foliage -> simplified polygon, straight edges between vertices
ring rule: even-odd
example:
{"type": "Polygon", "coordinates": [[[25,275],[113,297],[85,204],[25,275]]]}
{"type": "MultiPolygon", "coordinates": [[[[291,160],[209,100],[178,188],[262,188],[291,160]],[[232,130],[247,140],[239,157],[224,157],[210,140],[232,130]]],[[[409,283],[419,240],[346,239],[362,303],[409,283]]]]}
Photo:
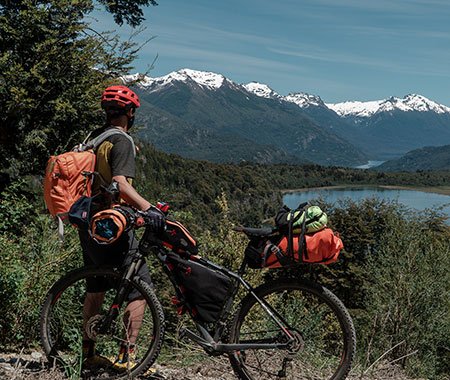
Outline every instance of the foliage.
{"type": "Polygon", "coordinates": [[[440,374],[449,373],[450,309],[450,276],[448,270],[450,263],[450,254],[449,233],[427,228],[422,221],[407,221],[403,219],[387,220],[389,227],[380,238],[379,249],[376,256],[370,256],[363,268],[367,277],[365,284],[366,291],[364,323],[361,325],[363,345],[367,347],[366,358],[369,364],[388,351],[390,361],[398,362],[408,369],[412,374],[432,378],[439,378],[440,374]]]}
{"type": "MultiPolygon", "coordinates": [[[[78,142],[92,126],[101,122],[98,97],[106,83],[128,72],[137,52],[136,45],[129,41],[121,43],[116,36],[109,34],[98,34],[89,29],[84,16],[93,10],[93,0],[51,0],[45,1],[22,0],[18,1],[1,1],[0,6],[0,105],[2,112],[0,119],[0,155],[10,158],[0,163],[0,170],[8,170],[14,175],[29,173],[35,174],[41,172],[49,155],[70,148],[78,142]]],[[[134,25],[142,20],[141,6],[153,1],[103,1],[121,23],[124,19],[134,25]]]]}
{"type": "Polygon", "coordinates": [[[78,246],[76,234],[72,230],[67,231],[65,244],[61,245],[57,237],[56,230],[47,216],[38,216],[32,223],[22,227],[22,233],[18,236],[7,233],[0,234],[0,248],[2,263],[0,267],[0,313],[2,317],[0,321],[0,339],[3,343],[5,348],[9,346],[17,347],[20,342],[21,347],[26,347],[37,343],[39,310],[46,292],[52,283],[70,269],[79,266],[81,257],[78,246]]]}
{"type": "Polygon", "coordinates": [[[99,0],[99,2],[103,4],[108,11],[114,15],[114,19],[117,24],[122,25],[124,20],[129,24],[134,27],[139,26],[144,19],[143,16],[142,6],[157,5],[157,2],[153,0],[132,0],[134,1],[126,0],[99,0]]]}
{"type": "Polygon", "coordinates": [[[22,232],[22,226],[26,225],[33,221],[36,216],[34,205],[36,195],[27,188],[26,181],[23,179],[13,183],[3,191],[0,192],[0,233],[8,232],[17,235],[22,232]]]}

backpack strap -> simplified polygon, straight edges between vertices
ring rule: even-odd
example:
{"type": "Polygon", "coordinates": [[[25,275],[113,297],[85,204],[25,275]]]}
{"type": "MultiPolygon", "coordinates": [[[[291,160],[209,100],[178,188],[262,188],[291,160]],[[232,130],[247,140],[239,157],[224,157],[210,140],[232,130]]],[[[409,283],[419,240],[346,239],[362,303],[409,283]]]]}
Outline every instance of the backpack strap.
{"type": "Polygon", "coordinates": [[[306,214],[305,217],[303,221],[300,235],[298,237],[298,249],[299,261],[302,262],[303,260],[303,251],[305,251],[305,255],[307,259],[308,257],[307,251],[305,248],[306,242],[305,238],[306,230],[306,214]]]}
{"type": "MultiPolygon", "coordinates": [[[[298,261],[303,261],[303,252],[305,248],[305,244],[306,224],[307,224],[306,219],[306,212],[308,208],[306,205],[303,205],[303,209],[301,209],[299,215],[295,220],[298,220],[303,214],[304,216],[301,227],[301,232],[298,236],[298,254],[299,258],[298,261]]],[[[293,229],[294,219],[294,211],[291,211],[288,233],[288,256],[291,261],[295,261],[294,258],[294,236],[293,232],[294,228],[293,229]]],[[[295,210],[299,212],[299,209],[295,210]]]]}
{"type": "MultiPolygon", "coordinates": [[[[288,226],[288,234],[287,238],[288,240],[287,255],[282,257],[278,255],[277,256],[281,265],[286,266],[296,265],[297,263],[294,257],[294,238],[293,234],[294,214],[296,211],[300,211],[300,216],[294,219],[298,220],[301,215],[305,214],[307,208],[303,208],[303,210],[298,210],[300,209],[290,211],[290,216],[288,226]]],[[[300,238],[304,241],[304,231],[307,229],[305,228],[306,214],[302,223],[302,233],[300,238]]],[[[303,244],[301,244],[299,239],[299,262],[301,259],[300,255],[302,254],[303,244]]]]}
{"type": "Polygon", "coordinates": [[[77,145],[73,150],[79,152],[85,151],[90,149],[95,150],[110,136],[119,134],[125,136],[131,143],[133,147],[133,153],[136,158],[136,147],[134,142],[131,136],[125,132],[117,128],[109,128],[96,137],[91,139],[92,132],[88,134],[88,135],[82,143],[77,145]]]}
{"type": "MultiPolygon", "coordinates": [[[[131,143],[133,147],[133,153],[135,158],[136,154],[136,149],[135,144],[131,136],[125,132],[117,128],[111,128],[101,133],[101,134],[85,143],[83,141],[84,149],[84,150],[88,150],[91,149],[95,150],[110,136],[119,134],[125,136],[131,143]]],[[[89,134],[87,138],[91,137],[90,136],[89,134]]]]}

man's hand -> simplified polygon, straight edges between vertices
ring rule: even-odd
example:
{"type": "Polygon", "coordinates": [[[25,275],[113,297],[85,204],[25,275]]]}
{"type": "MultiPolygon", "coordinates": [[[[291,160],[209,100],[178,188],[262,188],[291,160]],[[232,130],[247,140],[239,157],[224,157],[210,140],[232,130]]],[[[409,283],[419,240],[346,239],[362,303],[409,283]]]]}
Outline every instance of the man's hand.
{"type": "Polygon", "coordinates": [[[157,231],[161,231],[164,230],[165,226],[165,217],[162,212],[157,209],[153,206],[150,207],[150,208],[143,212],[145,221],[147,225],[151,226],[153,230],[157,231]]]}

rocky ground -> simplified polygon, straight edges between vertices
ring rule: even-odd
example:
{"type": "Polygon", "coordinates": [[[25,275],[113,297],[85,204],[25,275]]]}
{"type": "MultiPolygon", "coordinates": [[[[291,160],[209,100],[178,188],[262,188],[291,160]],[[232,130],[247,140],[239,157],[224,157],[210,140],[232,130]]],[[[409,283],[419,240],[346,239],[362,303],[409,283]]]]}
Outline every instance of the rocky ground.
{"type": "MultiPolygon", "coordinates": [[[[169,365],[165,365],[157,364],[156,367],[165,380],[236,380],[228,361],[226,358],[209,358],[205,356],[202,360],[199,356],[196,360],[189,360],[191,364],[186,364],[182,357],[172,361],[169,365]]],[[[5,380],[62,380],[67,379],[58,369],[49,367],[42,353],[36,351],[30,353],[0,354],[0,379],[5,380]]],[[[360,369],[355,368],[349,376],[349,380],[413,380],[401,372],[398,367],[390,366],[380,363],[376,369],[369,373],[363,374],[360,369]]],[[[146,377],[146,379],[152,379],[152,377],[146,377]]]]}

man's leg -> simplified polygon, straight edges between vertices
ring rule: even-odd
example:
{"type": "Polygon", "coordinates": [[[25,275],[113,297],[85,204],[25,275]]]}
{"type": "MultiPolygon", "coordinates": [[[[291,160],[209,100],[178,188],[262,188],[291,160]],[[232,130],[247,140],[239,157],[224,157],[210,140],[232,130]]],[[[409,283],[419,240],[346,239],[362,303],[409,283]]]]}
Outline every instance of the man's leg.
{"type": "Polygon", "coordinates": [[[127,307],[125,311],[124,319],[124,323],[126,327],[127,335],[127,344],[134,346],[136,342],[138,335],[140,327],[141,327],[145,311],[146,302],[143,298],[139,298],[130,302],[127,307]]]}
{"type": "Polygon", "coordinates": [[[89,319],[96,315],[100,312],[103,302],[105,294],[103,291],[98,293],[86,293],[86,295],[83,306],[83,358],[92,358],[95,354],[95,341],[89,338],[86,330],[89,319]]]}
{"type": "Polygon", "coordinates": [[[86,295],[83,306],[83,340],[88,340],[89,338],[86,331],[86,325],[90,318],[100,313],[101,307],[104,300],[105,292],[100,292],[96,293],[86,293],[86,295]]]}

